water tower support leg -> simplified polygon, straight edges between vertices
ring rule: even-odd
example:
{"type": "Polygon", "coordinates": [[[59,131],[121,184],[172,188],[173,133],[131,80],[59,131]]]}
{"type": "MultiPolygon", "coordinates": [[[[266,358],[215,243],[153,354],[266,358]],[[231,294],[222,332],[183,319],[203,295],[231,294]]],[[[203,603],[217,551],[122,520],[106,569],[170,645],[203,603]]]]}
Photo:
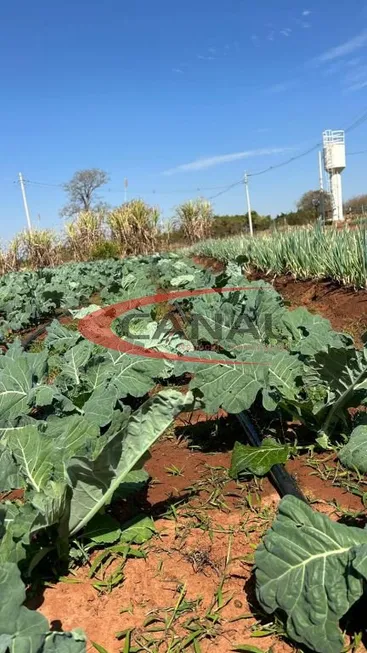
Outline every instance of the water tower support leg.
{"type": "Polygon", "coordinates": [[[341,176],[340,172],[334,172],[331,176],[331,187],[333,210],[333,222],[340,222],[344,220],[343,209],[342,191],[341,176]]]}

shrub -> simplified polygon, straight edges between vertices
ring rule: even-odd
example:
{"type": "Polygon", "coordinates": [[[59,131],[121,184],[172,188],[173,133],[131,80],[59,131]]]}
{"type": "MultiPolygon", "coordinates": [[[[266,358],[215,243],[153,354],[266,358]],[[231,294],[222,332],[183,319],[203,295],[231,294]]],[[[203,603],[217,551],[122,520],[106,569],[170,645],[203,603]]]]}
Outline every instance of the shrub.
{"type": "Polygon", "coordinates": [[[109,240],[105,240],[98,243],[91,249],[90,256],[91,260],[105,259],[114,258],[118,258],[120,254],[120,248],[118,244],[109,240]]]}

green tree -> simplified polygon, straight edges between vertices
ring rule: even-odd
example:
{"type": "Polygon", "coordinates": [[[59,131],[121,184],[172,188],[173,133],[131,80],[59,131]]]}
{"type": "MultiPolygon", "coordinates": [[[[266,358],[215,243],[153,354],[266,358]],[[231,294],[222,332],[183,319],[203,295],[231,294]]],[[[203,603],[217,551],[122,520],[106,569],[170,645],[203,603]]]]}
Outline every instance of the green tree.
{"type": "Polygon", "coordinates": [[[367,194],[360,194],[362,195],[355,196],[351,198],[344,203],[344,212],[347,217],[349,213],[350,214],[367,214],[367,194]]]}
{"type": "MultiPolygon", "coordinates": [[[[214,217],[213,228],[212,232],[214,237],[221,237],[229,235],[234,235],[244,233],[248,228],[248,214],[223,215],[214,217]]],[[[269,229],[272,223],[271,215],[263,216],[257,213],[257,211],[252,211],[252,217],[253,229],[257,231],[269,229]]]]}
{"type": "MultiPolygon", "coordinates": [[[[320,190],[310,190],[303,194],[297,203],[297,210],[306,213],[315,214],[315,216],[320,214],[321,201],[322,199],[320,190]]],[[[325,212],[328,214],[331,210],[331,199],[330,194],[324,191],[324,200],[325,212]]]]}

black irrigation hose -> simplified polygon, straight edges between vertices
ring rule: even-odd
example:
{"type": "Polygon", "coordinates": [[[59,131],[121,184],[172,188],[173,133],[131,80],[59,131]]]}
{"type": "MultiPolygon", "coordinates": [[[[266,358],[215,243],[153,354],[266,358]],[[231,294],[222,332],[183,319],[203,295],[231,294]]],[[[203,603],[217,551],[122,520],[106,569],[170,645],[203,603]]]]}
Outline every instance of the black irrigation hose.
{"type": "Polygon", "coordinates": [[[41,325],[21,340],[21,344],[23,349],[27,349],[35,340],[45,333],[46,329],[52,323],[53,319],[60,319],[61,317],[65,317],[70,315],[69,311],[64,310],[60,313],[42,325],[41,325]]]}
{"type": "MultiPolygon", "coordinates": [[[[269,476],[273,484],[281,497],[288,495],[292,495],[306,503],[307,503],[307,500],[298,486],[295,480],[286,470],[284,466],[280,464],[275,464],[269,472],[269,476]]],[[[261,447],[262,441],[255,428],[249,416],[244,411],[236,415],[252,446],[261,447]]]]}
{"type": "Polygon", "coordinates": [[[23,349],[27,349],[32,343],[34,341],[43,334],[46,330],[50,323],[50,322],[47,323],[43,325],[42,325],[36,329],[30,334],[29,334],[22,339],[21,342],[23,349]]]}

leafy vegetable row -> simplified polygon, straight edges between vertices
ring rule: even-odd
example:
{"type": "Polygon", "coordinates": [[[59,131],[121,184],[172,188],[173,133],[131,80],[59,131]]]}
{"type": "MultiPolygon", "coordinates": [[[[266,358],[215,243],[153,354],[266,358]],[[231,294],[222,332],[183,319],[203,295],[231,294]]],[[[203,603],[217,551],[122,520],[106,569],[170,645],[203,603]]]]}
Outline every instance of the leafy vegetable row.
{"type": "MultiPolygon", "coordinates": [[[[127,334],[125,321],[117,320],[113,328],[121,336],[154,349],[187,354],[200,352],[202,364],[136,357],[107,350],[84,340],[79,333],[53,320],[41,353],[27,353],[16,340],[0,358],[0,491],[24,489],[24,502],[4,502],[0,551],[1,564],[18,563],[25,576],[56,548],[60,561],[68,561],[70,538],[81,537],[97,545],[107,541],[120,546],[130,540],[125,531],[104,512],[115,496],[124,498],[148,480],[142,464],[150,447],[171,423],[176,413],[195,404],[214,414],[220,407],[232,414],[258,406],[271,415],[277,410],[304,423],[320,443],[346,442],[339,455],[343,465],[366,472],[367,427],[362,424],[355,431],[347,409],[366,404],[367,372],[367,350],[357,351],[350,336],[334,332],[328,321],[301,308],[290,311],[270,284],[245,281],[238,266],[231,263],[223,274],[214,275],[175,255],[65,266],[4,280],[0,292],[8,293],[0,306],[5,322],[11,331],[42,319],[44,309],[49,316],[59,307],[87,305],[93,293],[93,303],[103,305],[155,292],[157,288],[215,288],[214,294],[171,301],[166,307],[150,306],[135,312],[127,334]],[[187,395],[168,389],[148,398],[157,383],[168,384],[187,372],[191,377],[187,395]],[[34,313],[21,314],[17,302],[25,306],[37,287],[37,273],[40,295],[34,294],[34,313]],[[230,291],[225,289],[245,286],[246,290],[230,291]],[[47,293],[54,293],[43,306],[47,293]],[[22,314],[19,324],[13,321],[22,314]]],[[[323,653],[342,651],[338,620],[363,592],[365,534],[361,530],[335,524],[289,497],[282,502],[278,519],[257,553],[258,598],[268,612],[279,608],[287,613],[288,632],[293,638],[323,653]],[[310,623],[315,624],[314,635],[310,635],[310,623]]],[[[264,473],[275,463],[288,458],[283,446],[267,440],[259,451],[238,443],[234,451],[231,474],[264,473]]],[[[74,318],[79,319],[86,312],[74,310],[74,318]]]]}

